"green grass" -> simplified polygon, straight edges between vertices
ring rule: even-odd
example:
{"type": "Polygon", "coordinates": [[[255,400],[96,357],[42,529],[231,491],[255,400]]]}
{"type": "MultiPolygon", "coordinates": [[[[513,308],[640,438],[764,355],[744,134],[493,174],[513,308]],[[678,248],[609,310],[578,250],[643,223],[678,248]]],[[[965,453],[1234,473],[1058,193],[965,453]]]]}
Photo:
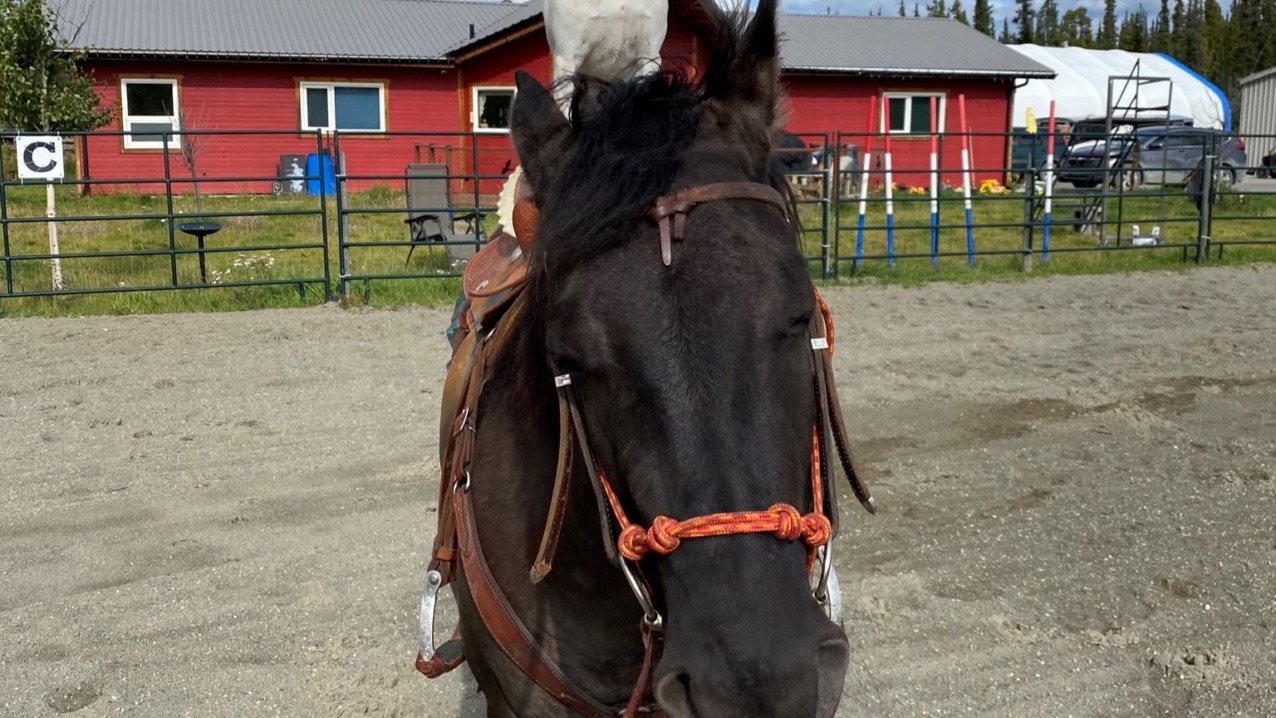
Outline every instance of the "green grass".
{"type": "MultiPolygon", "coordinates": [[[[314,306],[324,300],[324,254],[319,200],[311,197],[205,196],[202,212],[226,227],[206,240],[207,280],[223,285],[213,288],[0,299],[0,316],[222,311],[268,307],[314,306]],[[224,286],[242,281],[287,282],[272,286],[224,286]]],[[[1165,243],[1192,243],[1185,262],[1182,248],[1072,252],[1068,249],[1095,249],[1099,238],[1057,225],[1053,231],[1049,264],[1040,262],[1041,231],[1035,232],[1031,275],[1025,273],[1019,254],[979,256],[973,268],[965,262],[966,239],[960,194],[946,191],[941,207],[940,252],[959,253],[932,265],[928,256],[898,259],[893,267],[875,257],[853,266],[857,202],[842,200],[837,244],[839,282],[874,281],[909,284],[940,280],[964,282],[1015,279],[1038,275],[1184,269],[1194,266],[1197,211],[1180,191],[1171,190],[1162,197],[1143,192],[1124,198],[1122,212],[1127,237],[1130,224],[1161,225],[1165,243]]],[[[62,259],[65,286],[72,290],[189,286],[201,283],[194,238],[169,229],[167,198],[125,193],[82,197],[74,186],[57,187],[59,245],[61,253],[156,252],[152,255],[62,259]]],[[[418,305],[451,306],[460,285],[442,247],[417,248],[407,268],[405,245],[350,248],[350,270],[353,275],[415,275],[419,278],[351,282],[348,302],[378,306],[418,305]]],[[[405,242],[403,192],[378,188],[350,196],[349,235],[354,242],[405,242]]],[[[1019,251],[1023,245],[1024,196],[1011,194],[974,197],[975,251],[1019,251]]],[[[1276,239],[1276,195],[1224,196],[1215,210],[1214,241],[1276,239]]],[[[924,255],[929,252],[929,208],[927,196],[899,192],[895,208],[895,253],[924,255]]],[[[47,224],[40,222],[9,224],[9,255],[16,256],[48,253],[47,224]]],[[[51,284],[48,260],[19,258],[11,263],[13,292],[46,291],[51,284]]],[[[44,219],[44,186],[5,187],[8,217],[44,219]]],[[[868,202],[865,256],[886,253],[885,208],[880,194],[868,202]]],[[[1276,242],[1263,246],[1231,246],[1217,263],[1276,262],[1276,242]]],[[[336,294],[338,266],[336,202],[327,200],[329,285],[336,294]]],[[[199,218],[192,195],[174,196],[172,212],[177,223],[199,218]]],[[[803,205],[803,226],[819,228],[821,212],[817,205],[803,205]]],[[[808,257],[820,257],[818,234],[805,234],[802,245],[808,257]]],[[[1071,216],[1070,201],[1060,198],[1055,203],[1055,221],[1071,216]]],[[[1115,221],[1118,200],[1110,200],[1108,217],[1115,221]]],[[[489,232],[496,219],[490,214],[486,222],[489,232]]],[[[811,269],[819,277],[819,261],[811,269]]]]}
{"type": "MultiPolygon", "coordinates": [[[[840,227],[830,254],[838,256],[837,279],[852,281],[867,278],[882,282],[914,284],[937,280],[967,282],[1056,274],[1086,274],[1175,269],[1194,267],[1200,216],[1181,189],[1170,188],[1110,197],[1108,204],[1108,248],[1101,251],[1099,235],[1078,232],[1066,223],[1081,201],[1075,197],[1055,197],[1048,264],[1041,260],[1042,229],[1036,226],[1032,238],[1031,274],[1025,273],[1023,260],[1025,199],[1021,193],[973,196],[975,266],[967,264],[967,240],[960,192],[944,191],[940,204],[938,251],[942,255],[934,265],[930,258],[930,214],[928,194],[896,193],[894,212],[894,267],[887,264],[886,204],[878,194],[867,202],[862,264],[854,266],[858,204],[852,199],[840,203],[840,227]],[[1154,226],[1160,226],[1163,247],[1129,249],[1131,230],[1136,223],[1144,235],[1154,226]],[[1118,208],[1121,219],[1122,248],[1116,248],[1118,208]],[[1014,254],[977,256],[979,252],[1009,252],[1014,254]]],[[[1212,263],[1233,264],[1276,261],[1276,195],[1224,194],[1214,209],[1213,242],[1261,240],[1271,242],[1263,246],[1229,246],[1219,261],[1216,248],[1208,260],[1212,263]]],[[[820,271],[820,235],[816,231],[803,234],[803,252],[812,259],[812,272],[820,271]]],[[[807,230],[818,230],[822,225],[819,205],[802,206],[802,223],[807,230]]],[[[830,210],[829,225],[838,220],[830,210]]]]}

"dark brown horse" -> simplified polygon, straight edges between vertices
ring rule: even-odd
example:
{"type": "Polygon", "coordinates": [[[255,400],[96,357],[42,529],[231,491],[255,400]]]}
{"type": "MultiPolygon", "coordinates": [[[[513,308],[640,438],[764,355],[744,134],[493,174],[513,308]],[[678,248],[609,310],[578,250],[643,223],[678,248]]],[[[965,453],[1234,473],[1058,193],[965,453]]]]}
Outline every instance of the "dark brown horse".
{"type": "Polygon", "coordinates": [[[774,0],[763,0],[747,24],[704,0],[713,35],[709,67],[695,84],[670,73],[611,85],[579,79],[569,122],[547,89],[520,73],[512,134],[541,216],[526,258],[525,287],[499,328],[499,348],[480,358],[481,400],[445,423],[466,449],[443,493],[444,532],[457,537],[435,552],[455,569],[464,656],[494,716],[618,715],[662,711],[669,717],[833,716],[841,696],[849,642],[812,593],[812,552],[827,539],[837,511],[828,482],[835,426],[818,351],[827,331],[770,158],[780,102],[774,0]],[[661,518],[709,517],[730,534],[696,538],[689,528],[661,518]]]}

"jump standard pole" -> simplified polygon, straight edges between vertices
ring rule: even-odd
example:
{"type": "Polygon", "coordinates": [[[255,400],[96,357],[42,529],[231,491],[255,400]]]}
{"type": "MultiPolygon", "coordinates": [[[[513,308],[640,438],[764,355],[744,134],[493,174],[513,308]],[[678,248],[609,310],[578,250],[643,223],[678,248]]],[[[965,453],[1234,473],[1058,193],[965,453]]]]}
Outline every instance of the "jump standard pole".
{"type": "Polygon", "coordinates": [[[1045,159],[1044,186],[1043,225],[1042,236],[1042,262],[1049,262],[1049,256],[1054,168],[1055,118],[1055,101],[1051,100],[1049,106],[1049,113],[1047,129],[1047,155],[1045,159]]]}
{"type": "Polygon", "coordinates": [[[930,99],[930,125],[931,129],[929,162],[930,166],[930,249],[932,264],[937,264],[938,258],[939,229],[938,196],[939,177],[938,172],[938,149],[937,98],[933,96],[930,99]]]}
{"type": "Polygon", "coordinates": [[[876,115],[876,95],[870,98],[868,117],[868,129],[866,134],[864,155],[860,163],[860,189],[858,210],[855,258],[854,262],[857,267],[861,264],[863,251],[865,218],[866,214],[869,183],[869,177],[871,169],[874,119],[876,115]]]}
{"type": "Polygon", "coordinates": [[[973,266],[975,262],[974,257],[974,245],[971,196],[970,139],[967,125],[965,97],[963,93],[958,95],[959,105],[959,116],[961,139],[961,152],[963,195],[967,243],[968,263],[973,266]]]}

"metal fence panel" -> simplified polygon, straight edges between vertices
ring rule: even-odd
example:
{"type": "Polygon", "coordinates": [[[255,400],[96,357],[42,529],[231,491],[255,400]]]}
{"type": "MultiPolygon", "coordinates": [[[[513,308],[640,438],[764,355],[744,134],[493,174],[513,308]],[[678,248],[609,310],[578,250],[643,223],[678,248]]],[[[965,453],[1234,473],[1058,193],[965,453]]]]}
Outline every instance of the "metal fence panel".
{"type": "MultiPolygon", "coordinates": [[[[63,135],[72,169],[55,187],[56,215],[46,215],[46,186],[15,177],[16,134],[0,135],[0,262],[4,298],[71,294],[289,286],[323,300],[380,284],[453,278],[497,228],[497,197],[519,164],[508,136],[479,133],[339,133],[237,130],[188,132],[162,138],[153,152],[124,152],[124,132],[110,131],[63,135]],[[47,240],[56,231],[56,250],[47,240]]],[[[1243,148],[1217,138],[1194,145],[1137,147],[1126,154],[1088,155],[1083,145],[1056,149],[1053,167],[1046,167],[1044,141],[1017,133],[946,133],[936,136],[894,137],[888,159],[886,135],[861,132],[806,133],[788,136],[775,153],[797,204],[799,240],[813,277],[828,279],[916,264],[974,266],[1015,257],[1025,269],[1082,253],[1139,250],[1176,252],[1183,261],[1219,258],[1230,247],[1270,248],[1276,235],[1276,178],[1262,148],[1276,146],[1276,135],[1246,136],[1243,148]],[[1215,157],[1214,172],[1201,173],[1206,156],[1215,157]]]]}

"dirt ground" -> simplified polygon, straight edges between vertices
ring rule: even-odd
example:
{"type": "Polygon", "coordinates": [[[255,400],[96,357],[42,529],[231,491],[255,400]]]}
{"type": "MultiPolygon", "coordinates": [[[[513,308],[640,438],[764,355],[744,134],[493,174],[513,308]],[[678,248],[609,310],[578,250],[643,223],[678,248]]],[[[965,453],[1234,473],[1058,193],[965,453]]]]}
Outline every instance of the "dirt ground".
{"type": "MultiPolygon", "coordinates": [[[[978,286],[862,287],[826,291],[839,325],[837,369],[847,416],[882,510],[871,518],[845,497],[838,566],[853,657],[840,716],[1275,716],[1276,691],[1276,266],[1122,276],[1057,278],[978,286]]],[[[0,321],[0,716],[480,716],[484,705],[463,670],[432,683],[413,671],[417,600],[433,518],[436,413],[445,355],[443,310],[351,311],[328,308],[234,314],[0,321]]]]}

